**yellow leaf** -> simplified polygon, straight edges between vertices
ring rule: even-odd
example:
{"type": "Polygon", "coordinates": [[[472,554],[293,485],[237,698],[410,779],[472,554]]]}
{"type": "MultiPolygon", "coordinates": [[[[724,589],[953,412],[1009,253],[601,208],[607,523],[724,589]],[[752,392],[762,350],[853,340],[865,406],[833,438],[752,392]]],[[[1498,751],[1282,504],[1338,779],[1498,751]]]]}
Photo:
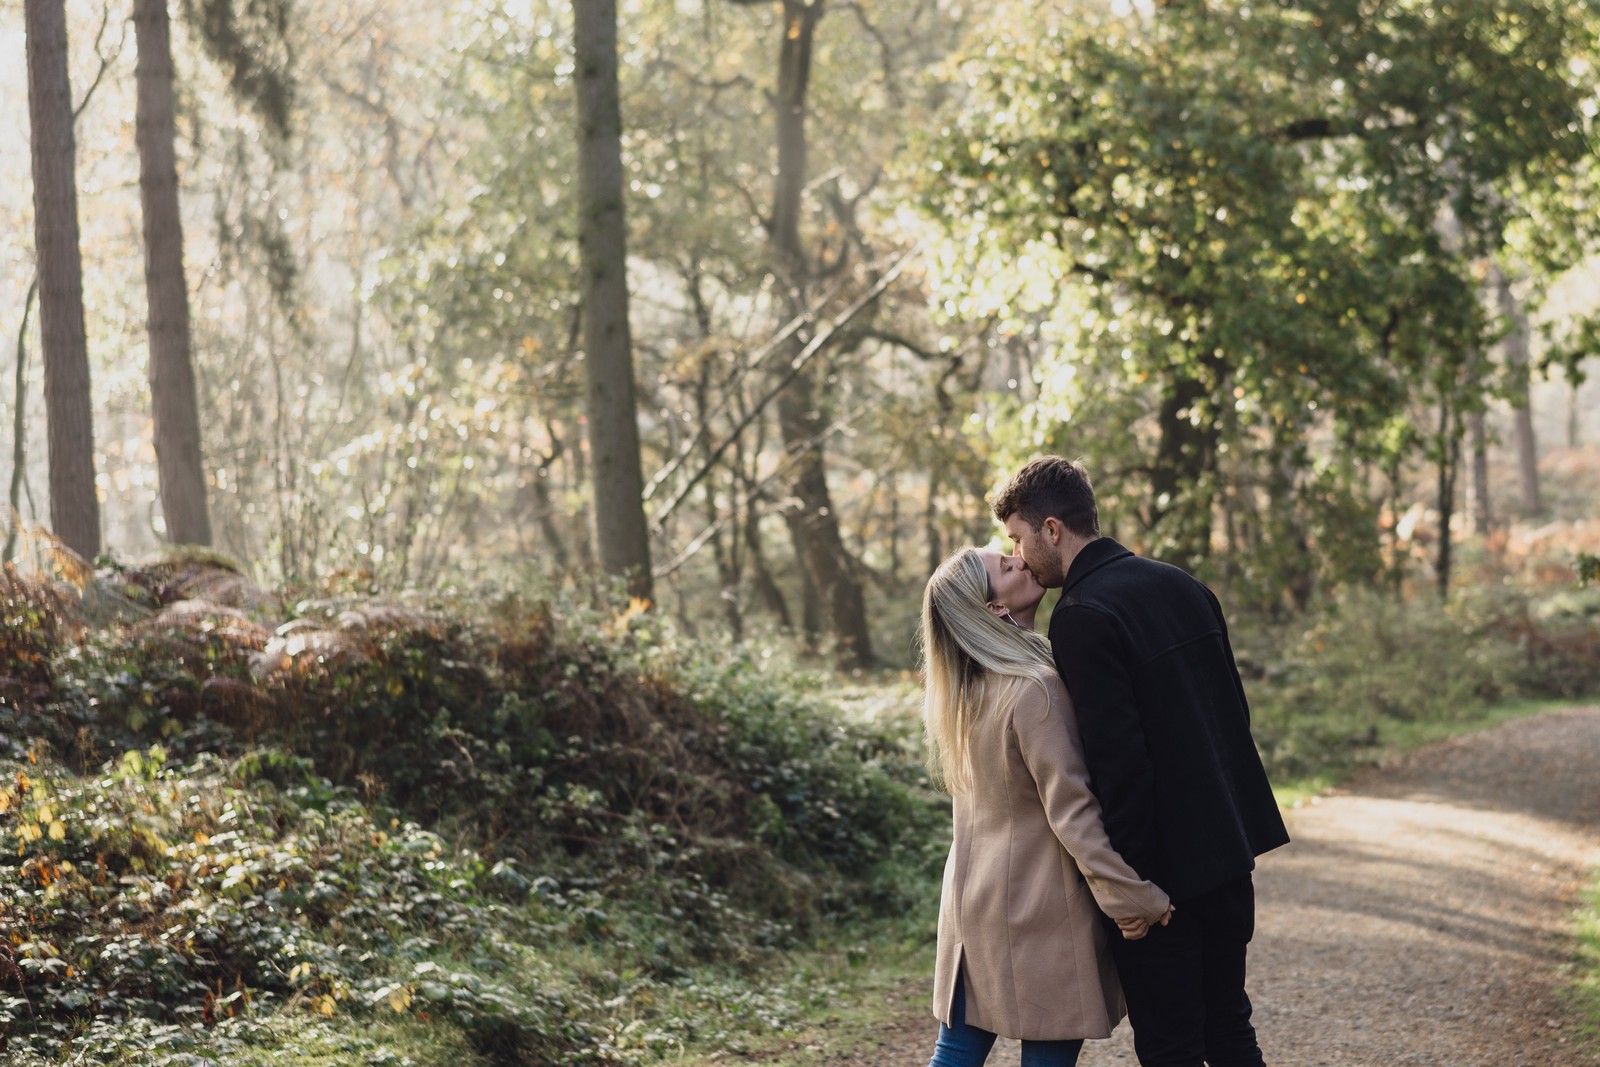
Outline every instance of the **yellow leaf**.
{"type": "Polygon", "coordinates": [[[0,789],[0,813],[5,813],[10,811],[15,806],[16,796],[10,789],[0,789]]]}
{"type": "Polygon", "coordinates": [[[48,832],[51,839],[57,841],[63,841],[66,835],[66,825],[57,819],[50,824],[48,832]]]}
{"type": "Polygon", "coordinates": [[[331,1017],[335,1014],[336,1006],[336,1000],[331,996],[327,995],[323,995],[316,1000],[315,1005],[316,1010],[325,1017],[331,1017]]]}
{"type": "Polygon", "coordinates": [[[403,986],[390,992],[387,998],[387,1004],[394,1013],[401,1013],[408,1009],[412,1002],[412,992],[409,986],[403,986]]]}
{"type": "Polygon", "coordinates": [[[49,805],[39,807],[35,817],[38,822],[42,824],[50,823],[54,821],[54,815],[53,810],[49,805]]]}
{"type": "Polygon", "coordinates": [[[39,826],[34,823],[26,823],[19,827],[18,834],[25,843],[30,843],[37,840],[42,836],[42,832],[39,826]]]}

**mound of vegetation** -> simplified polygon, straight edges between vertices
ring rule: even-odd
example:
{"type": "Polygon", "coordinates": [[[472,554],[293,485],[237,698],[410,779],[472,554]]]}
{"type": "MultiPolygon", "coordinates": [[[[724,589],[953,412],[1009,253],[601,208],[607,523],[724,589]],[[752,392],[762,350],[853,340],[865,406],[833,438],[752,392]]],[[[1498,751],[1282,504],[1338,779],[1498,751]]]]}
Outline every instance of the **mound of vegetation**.
{"type": "Polygon", "coordinates": [[[77,1062],[266,1063],[273,1049],[334,1062],[633,1063],[727,1030],[771,1024],[817,990],[753,989],[736,979],[837,916],[897,912],[925,894],[940,857],[944,813],[927,788],[913,737],[845,723],[816,697],[815,684],[731,649],[691,652],[654,616],[634,610],[607,617],[509,598],[472,607],[386,603],[357,596],[284,605],[212,559],[103,572],[82,598],[7,571],[0,594],[7,620],[0,646],[0,1037],[12,1054],[77,1062]]]}

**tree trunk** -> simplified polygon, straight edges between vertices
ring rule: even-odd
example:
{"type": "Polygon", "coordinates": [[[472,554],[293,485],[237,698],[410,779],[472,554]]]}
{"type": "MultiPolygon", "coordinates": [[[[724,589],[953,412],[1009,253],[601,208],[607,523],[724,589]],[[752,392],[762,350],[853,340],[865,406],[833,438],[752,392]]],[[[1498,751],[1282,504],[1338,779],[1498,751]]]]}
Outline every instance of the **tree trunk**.
{"type": "Polygon", "coordinates": [[[1152,497],[1145,524],[1147,531],[1156,535],[1157,552],[1167,561],[1191,572],[1208,555],[1211,527],[1211,500],[1205,482],[1215,454],[1216,430],[1196,423],[1189,416],[1189,408],[1207,394],[1204,385],[1193,377],[1183,377],[1170,384],[1164,393],[1158,416],[1160,438],[1151,474],[1152,497]]]}
{"type": "Polygon", "coordinates": [[[190,319],[183,261],[183,244],[175,153],[174,78],[166,0],[135,0],[134,19],[137,43],[137,105],[136,138],[140,161],[140,180],[148,308],[149,374],[161,503],[168,542],[209,546],[212,542],[202,450],[195,375],[192,362],[190,319]]]}
{"type": "MultiPolygon", "coordinates": [[[[806,588],[819,612],[825,613],[843,666],[862,666],[872,661],[872,649],[861,585],[852,560],[843,544],[827,481],[824,442],[827,421],[817,399],[818,360],[795,377],[778,398],[778,418],[786,449],[794,468],[793,492],[798,504],[788,520],[806,588]]],[[[788,313],[795,316],[805,310],[808,270],[798,230],[808,153],[805,124],[814,30],[824,11],[824,0],[783,0],[784,36],[780,51],[778,85],[774,97],[778,161],[770,226],[774,269],[788,296],[788,313]]],[[[788,345],[797,355],[806,339],[797,335],[788,345]]]]}
{"type": "Polygon", "coordinates": [[[578,185],[582,322],[595,527],[601,565],[608,573],[625,577],[630,595],[649,601],[653,592],[645,512],[628,308],[620,110],[617,75],[617,0],[574,0],[575,77],[579,142],[578,185]]]}
{"type": "Polygon", "coordinates": [[[760,599],[777,620],[782,629],[789,630],[793,627],[792,617],[786,601],[765,559],[760,528],[760,517],[757,507],[758,501],[754,492],[746,495],[744,536],[757,593],[760,599]]]}
{"type": "Polygon", "coordinates": [[[1500,312],[1511,321],[1511,329],[1504,340],[1507,366],[1511,374],[1511,398],[1514,420],[1514,438],[1518,462],[1519,509],[1524,516],[1534,516],[1542,511],[1538,469],[1538,456],[1531,407],[1530,385],[1529,328],[1526,315],[1512,294],[1510,278],[1496,265],[1493,272],[1500,312]]]}
{"type": "Polygon", "coordinates": [[[1294,610],[1302,613],[1309,604],[1316,587],[1316,559],[1311,550],[1304,511],[1298,498],[1298,476],[1306,467],[1306,459],[1302,452],[1306,429],[1297,418],[1294,422],[1275,421],[1272,455],[1268,457],[1267,489],[1269,512],[1267,519],[1276,548],[1271,557],[1277,561],[1279,578],[1294,610]]]}
{"type": "Polygon", "coordinates": [[[21,525],[21,496],[26,467],[26,375],[28,359],[27,346],[28,329],[33,307],[38,291],[38,279],[36,274],[26,294],[22,319],[18,331],[15,349],[13,438],[12,445],[12,470],[8,494],[9,514],[7,534],[2,557],[6,563],[14,559],[21,525]]]}
{"type": "Polygon", "coordinates": [[[1489,465],[1488,461],[1486,415],[1482,410],[1474,410],[1468,417],[1468,424],[1472,455],[1470,492],[1474,534],[1485,537],[1491,530],[1492,520],[1489,492],[1489,465]]]}
{"type": "Polygon", "coordinates": [[[1450,398],[1441,399],[1439,417],[1439,450],[1437,474],[1437,508],[1439,516],[1439,539],[1435,570],[1437,594],[1442,601],[1448,598],[1452,574],[1453,558],[1453,544],[1451,529],[1455,507],[1456,483],[1461,441],[1461,424],[1450,398]]]}
{"type": "Polygon", "coordinates": [[[86,559],[94,559],[101,547],[100,517],[95,483],[92,404],[82,296],[82,268],[76,198],[74,127],[67,61],[67,27],[63,0],[24,0],[37,264],[40,284],[40,312],[48,434],[50,508],[53,530],[65,545],[86,559]]]}

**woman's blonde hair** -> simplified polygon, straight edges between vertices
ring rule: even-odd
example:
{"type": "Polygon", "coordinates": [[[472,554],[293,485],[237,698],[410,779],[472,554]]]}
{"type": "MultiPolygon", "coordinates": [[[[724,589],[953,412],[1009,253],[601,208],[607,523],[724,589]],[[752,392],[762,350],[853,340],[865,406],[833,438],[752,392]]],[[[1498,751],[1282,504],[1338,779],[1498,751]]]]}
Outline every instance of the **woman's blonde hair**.
{"type": "Polygon", "coordinates": [[[924,720],[929,747],[929,769],[934,783],[954,795],[969,788],[971,776],[969,744],[974,724],[991,709],[1017,699],[1020,686],[1052,676],[1055,670],[1048,643],[1043,637],[991,612],[987,606],[993,596],[981,550],[970,547],[957,550],[938,567],[925,588],[922,619],[922,640],[925,687],[924,720]]]}

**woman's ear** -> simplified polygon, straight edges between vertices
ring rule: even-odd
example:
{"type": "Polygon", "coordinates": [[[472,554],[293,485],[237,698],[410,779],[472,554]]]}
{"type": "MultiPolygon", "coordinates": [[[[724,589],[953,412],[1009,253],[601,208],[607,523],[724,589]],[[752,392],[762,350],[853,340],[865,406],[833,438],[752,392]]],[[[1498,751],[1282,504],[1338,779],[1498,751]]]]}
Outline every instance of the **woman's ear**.
{"type": "Polygon", "coordinates": [[[1007,618],[1010,614],[1009,609],[999,601],[991,601],[986,604],[986,609],[999,618],[1007,618]]]}

